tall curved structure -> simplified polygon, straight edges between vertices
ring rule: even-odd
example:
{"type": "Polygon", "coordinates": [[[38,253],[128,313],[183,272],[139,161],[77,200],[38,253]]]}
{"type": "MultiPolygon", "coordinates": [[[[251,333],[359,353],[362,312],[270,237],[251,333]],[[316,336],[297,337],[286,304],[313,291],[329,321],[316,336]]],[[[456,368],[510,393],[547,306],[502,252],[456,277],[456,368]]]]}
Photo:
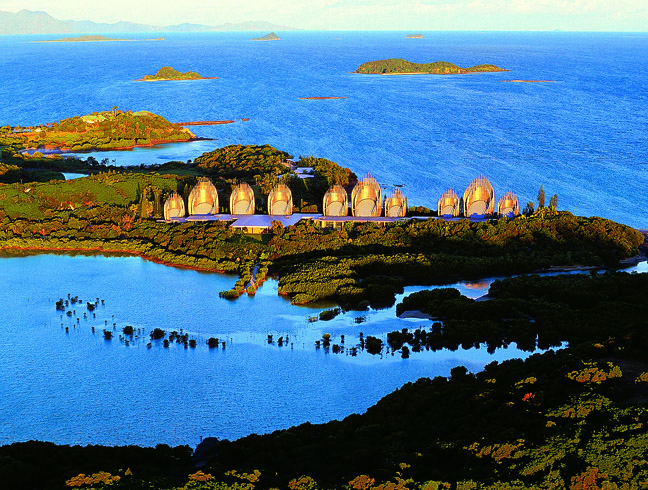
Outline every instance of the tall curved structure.
{"type": "Polygon", "coordinates": [[[348,196],[346,191],[340,184],[335,184],[334,186],[328,189],[323,199],[323,212],[324,216],[345,217],[348,215],[348,196]]]}
{"type": "Polygon", "coordinates": [[[401,193],[400,189],[396,189],[390,196],[385,199],[384,206],[384,217],[392,217],[396,218],[405,216],[407,211],[407,198],[401,193]]]}
{"type": "Polygon", "coordinates": [[[463,213],[465,217],[482,217],[494,214],[494,191],[492,186],[486,177],[482,174],[475,179],[468,187],[465,191],[463,197],[463,213]]]}
{"type": "Polygon", "coordinates": [[[519,204],[518,199],[514,193],[509,190],[501,197],[498,203],[498,211],[497,211],[500,216],[505,216],[511,218],[519,215],[519,204]]]}
{"type": "Polygon", "coordinates": [[[352,214],[356,217],[379,217],[381,214],[381,208],[382,198],[380,186],[374,177],[367,173],[367,176],[357,183],[352,192],[351,201],[352,214]]]}
{"type": "Polygon", "coordinates": [[[292,194],[289,187],[284,184],[279,184],[273,188],[268,197],[268,215],[292,215],[293,211],[293,205],[292,194]]]}
{"type": "Polygon", "coordinates": [[[185,216],[185,206],[183,198],[176,192],[172,192],[170,196],[167,199],[164,204],[164,219],[169,220],[173,218],[181,218],[185,216]]]}
{"type": "Polygon", "coordinates": [[[189,215],[210,215],[217,214],[219,210],[219,203],[217,191],[215,187],[209,179],[205,178],[201,178],[191,192],[188,199],[189,215]]]}
{"type": "Polygon", "coordinates": [[[453,189],[448,189],[441,197],[438,202],[438,216],[450,216],[455,217],[459,216],[461,210],[459,197],[453,189]]]}
{"type": "Polygon", "coordinates": [[[233,191],[230,197],[230,213],[236,215],[250,215],[254,214],[255,208],[255,201],[253,189],[246,183],[240,183],[233,191]]]}

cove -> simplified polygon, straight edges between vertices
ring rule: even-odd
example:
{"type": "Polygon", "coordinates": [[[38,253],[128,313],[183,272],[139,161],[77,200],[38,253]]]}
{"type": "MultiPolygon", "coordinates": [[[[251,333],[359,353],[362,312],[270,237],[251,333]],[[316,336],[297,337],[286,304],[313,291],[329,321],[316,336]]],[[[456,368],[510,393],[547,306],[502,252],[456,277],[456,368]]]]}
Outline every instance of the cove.
{"type": "MultiPolygon", "coordinates": [[[[233,277],[163,266],[134,257],[39,255],[0,259],[0,283],[6,287],[0,305],[0,333],[3,339],[3,362],[0,366],[0,410],[6,415],[0,422],[0,444],[36,439],[60,444],[155,445],[159,443],[196,445],[203,436],[233,439],[252,433],[264,433],[306,422],[319,423],[361,412],[408,381],[448,374],[452,367],[462,364],[474,371],[493,361],[529,355],[511,348],[489,355],[485,349],[419,353],[404,361],[397,355],[372,356],[361,351],[356,358],[343,354],[334,355],[314,348],[314,341],[329,332],[336,343],[344,334],[348,347],[357,343],[359,332],[380,337],[393,330],[429,325],[429,320],[395,318],[395,308],[346,313],[329,322],[308,322],[323,309],[294,306],[277,294],[277,283],[269,279],[254,296],[231,301],[219,298],[217,293],[232,286],[233,277]],[[182,329],[198,340],[196,349],[185,349],[180,345],[146,347],[147,340],[126,345],[115,338],[106,342],[101,332],[114,324],[116,334],[127,324],[147,333],[157,327],[170,331],[182,329]],[[84,307],[79,305],[76,318],[67,318],[55,310],[55,302],[69,293],[89,302],[101,297],[105,304],[83,320],[84,307]],[[204,342],[213,336],[227,341],[226,349],[208,349],[204,342]],[[290,337],[290,344],[280,347],[267,343],[267,335],[290,337]]],[[[463,293],[476,297],[486,294],[489,282],[458,284],[463,293]]],[[[406,288],[408,294],[423,287],[406,288]]]]}

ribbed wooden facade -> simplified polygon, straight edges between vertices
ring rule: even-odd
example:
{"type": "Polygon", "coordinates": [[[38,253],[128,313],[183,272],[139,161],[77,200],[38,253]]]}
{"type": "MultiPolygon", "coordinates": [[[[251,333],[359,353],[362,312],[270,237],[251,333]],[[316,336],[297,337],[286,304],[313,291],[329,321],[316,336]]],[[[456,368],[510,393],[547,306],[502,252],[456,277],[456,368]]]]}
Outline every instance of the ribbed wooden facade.
{"type": "Polygon", "coordinates": [[[183,198],[176,192],[172,192],[165,202],[164,207],[164,219],[169,220],[172,218],[181,218],[185,216],[185,206],[183,198]]]}
{"type": "Polygon", "coordinates": [[[188,199],[189,215],[211,215],[219,213],[219,203],[217,191],[215,187],[209,179],[205,178],[201,178],[191,192],[188,199]]]}
{"type": "Polygon", "coordinates": [[[230,213],[236,215],[252,215],[255,211],[255,202],[254,193],[251,187],[245,183],[240,183],[233,191],[230,197],[230,213]]]}
{"type": "Polygon", "coordinates": [[[514,217],[519,215],[519,204],[518,199],[514,193],[509,190],[501,197],[498,203],[498,214],[501,216],[514,217]]]}
{"type": "Polygon", "coordinates": [[[459,197],[453,189],[448,189],[441,197],[438,202],[438,216],[449,216],[456,217],[460,215],[461,210],[459,197]]]}
{"type": "Polygon", "coordinates": [[[345,217],[348,215],[348,196],[346,190],[341,185],[337,184],[327,190],[323,200],[323,212],[324,216],[345,217]]]}
{"type": "Polygon", "coordinates": [[[352,214],[356,217],[379,217],[381,213],[382,195],[380,186],[374,177],[369,174],[357,183],[352,192],[351,201],[352,214]]]}
{"type": "Polygon", "coordinates": [[[385,199],[384,206],[384,216],[397,218],[398,217],[405,217],[407,210],[407,198],[401,193],[400,189],[396,189],[390,196],[385,199]]]}
{"type": "Polygon", "coordinates": [[[284,184],[279,184],[273,188],[268,197],[268,215],[292,215],[293,211],[293,203],[292,194],[289,188],[284,184]]]}
{"type": "Polygon", "coordinates": [[[463,213],[465,217],[472,217],[489,216],[493,214],[495,205],[494,198],[494,192],[493,187],[487,178],[482,174],[473,181],[464,192],[463,199],[463,213]]]}

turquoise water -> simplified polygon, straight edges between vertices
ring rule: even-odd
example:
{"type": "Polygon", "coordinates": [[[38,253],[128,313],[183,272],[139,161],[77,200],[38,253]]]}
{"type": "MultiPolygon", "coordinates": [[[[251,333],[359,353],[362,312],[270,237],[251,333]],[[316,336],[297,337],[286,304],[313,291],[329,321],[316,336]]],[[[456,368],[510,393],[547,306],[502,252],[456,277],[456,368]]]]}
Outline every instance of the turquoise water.
{"type": "Polygon", "coordinates": [[[460,193],[481,172],[492,180],[497,198],[511,188],[523,204],[534,199],[542,183],[548,197],[557,193],[559,207],[579,214],[603,216],[638,227],[648,227],[648,216],[641,206],[648,184],[648,34],[598,33],[425,33],[425,39],[404,39],[405,32],[285,32],[278,43],[251,43],[249,33],[169,34],[164,42],[104,43],[29,43],[34,37],[6,37],[0,41],[0,69],[4,75],[0,90],[0,124],[31,125],[113,107],[136,110],[149,109],[173,121],[251,119],[223,126],[192,127],[199,136],[214,140],[96,155],[123,165],[194,159],[203,152],[232,143],[269,144],[293,154],[327,157],[362,175],[370,171],[387,188],[401,183],[411,203],[435,208],[439,196],[450,186],[460,193]],[[363,76],[349,73],[364,61],[398,56],[419,62],[445,60],[464,66],[492,62],[511,72],[458,76],[363,76]],[[133,81],[166,65],[220,78],[215,80],[145,83],[133,81]],[[513,79],[555,80],[551,83],[501,83],[513,79]],[[346,96],[339,100],[298,100],[310,96],[346,96]]]}

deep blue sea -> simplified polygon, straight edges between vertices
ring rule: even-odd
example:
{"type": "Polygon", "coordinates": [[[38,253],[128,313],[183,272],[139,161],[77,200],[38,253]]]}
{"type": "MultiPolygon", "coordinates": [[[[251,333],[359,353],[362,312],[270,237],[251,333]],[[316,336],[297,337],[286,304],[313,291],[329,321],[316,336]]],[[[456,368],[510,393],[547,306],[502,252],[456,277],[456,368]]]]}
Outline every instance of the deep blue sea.
{"type": "Polygon", "coordinates": [[[557,193],[559,208],[583,215],[599,215],[637,227],[648,227],[648,213],[643,205],[648,189],[648,33],[533,33],[425,32],[425,39],[405,39],[405,32],[284,32],[279,42],[251,42],[252,33],[166,34],[164,42],[62,43],[29,43],[35,39],[51,39],[57,36],[0,38],[0,125],[32,125],[111,108],[151,110],[173,121],[251,119],[247,122],[207,127],[192,127],[198,136],[214,138],[210,141],[97,155],[123,165],[193,159],[205,151],[230,144],[269,144],[293,154],[325,157],[350,168],[361,176],[370,171],[387,189],[402,183],[410,203],[435,208],[438,198],[449,186],[461,194],[472,179],[483,172],[494,185],[497,198],[510,188],[517,194],[522,205],[535,198],[542,183],[548,198],[557,193]],[[418,62],[445,60],[464,66],[491,62],[510,72],[455,76],[369,76],[349,73],[364,61],[396,57],[418,62]],[[182,71],[193,70],[219,80],[145,83],[133,81],[166,65],[182,71]],[[503,83],[515,79],[555,81],[551,83],[503,83]],[[337,100],[299,100],[315,96],[349,97],[337,100]]]}
{"type": "MultiPolygon", "coordinates": [[[[369,171],[387,188],[400,184],[412,204],[435,208],[438,196],[450,186],[460,193],[481,172],[492,181],[497,197],[511,188],[523,203],[534,200],[541,183],[549,196],[557,193],[559,207],[582,215],[599,215],[638,227],[648,227],[645,205],[648,178],[648,34],[530,33],[425,33],[425,39],[407,39],[400,32],[286,32],[279,42],[250,42],[253,33],[168,34],[163,42],[77,43],[31,43],[44,37],[0,37],[0,125],[33,125],[112,108],[155,111],[171,121],[239,119],[235,124],[191,128],[206,141],[94,155],[124,165],[194,159],[205,151],[230,144],[269,144],[293,154],[326,157],[362,175],[369,171]],[[349,73],[364,61],[398,56],[417,62],[444,60],[463,66],[492,62],[511,72],[458,76],[363,76],[349,73]],[[166,65],[219,78],[215,80],[145,83],[133,81],[166,65]],[[514,79],[555,80],[550,83],[504,83],[514,79]],[[349,97],[336,100],[299,100],[315,96],[349,97]]],[[[483,349],[414,354],[410,357],[334,354],[314,349],[314,341],[327,333],[349,345],[357,344],[359,332],[383,337],[396,328],[427,326],[430,320],[396,318],[394,309],[346,313],[329,322],[310,322],[323,308],[294,307],[277,295],[277,283],[268,280],[254,298],[244,297],[232,302],[218,298],[218,292],[230,288],[235,278],[166,267],[135,258],[46,256],[0,259],[0,335],[3,340],[0,372],[0,444],[36,439],[66,444],[197,444],[201,436],[232,438],[284,428],[301,422],[323,422],[363,411],[391,391],[422,376],[446,375],[458,363],[477,371],[487,362],[525,355],[511,347],[492,356],[483,349]],[[199,342],[195,350],[155,344],[148,350],[146,333],[156,327],[187,332],[199,342]],[[71,319],[55,311],[54,302],[70,293],[85,300],[104,299],[106,304],[84,319],[82,306],[71,319]],[[140,338],[127,345],[117,337],[126,324],[141,330],[140,338]],[[212,335],[226,341],[226,348],[210,351],[203,343],[212,335]],[[113,341],[104,341],[103,328],[116,332],[113,341]],[[291,338],[282,348],[276,344],[279,336],[291,338]]],[[[490,282],[457,285],[472,298],[484,295],[490,282]]]]}

